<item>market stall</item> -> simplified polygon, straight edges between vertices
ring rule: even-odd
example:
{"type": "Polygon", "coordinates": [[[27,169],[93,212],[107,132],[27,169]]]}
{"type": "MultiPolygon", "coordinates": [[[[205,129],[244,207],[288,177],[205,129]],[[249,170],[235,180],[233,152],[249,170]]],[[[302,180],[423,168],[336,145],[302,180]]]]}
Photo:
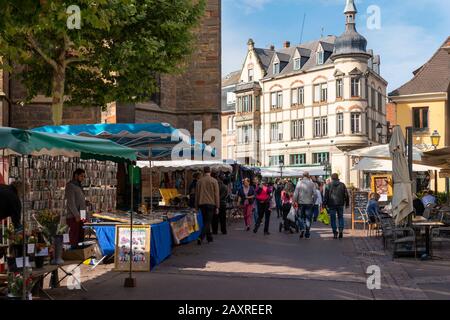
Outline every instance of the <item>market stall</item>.
{"type": "Polygon", "coordinates": [[[143,197],[150,197],[150,192],[153,192],[152,198],[162,197],[158,205],[169,205],[173,199],[179,199],[179,202],[187,201],[188,191],[188,187],[192,181],[194,172],[201,172],[206,166],[210,167],[213,171],[229,174],[233,171],[232,166],[221,161],[205,161],[183,160],[176,160],[174,161],[152,161],[151,164],[147,161],[138,161],[137,166],[142,169],[142,176],[143,186],[151,184],[148,178],[151,169],[153,176],[152,181],[153,185],[152,188],[143,188],[143,197]],[[159,194],[155,194],[155,190],[159,190],[159,194]]]}
{"type": "MultiPolygon", "coordinates": [[[[198,231],[202,223],[197,212],[192,212],[178,215],[180,208],[168,208],[163,214],[153,209],[155,192],[159,191],[159,186],[154,184],[155,180],[153,164],[158,165],[155,160],[171,159],[174,151],[177,157],[183,156],[189,158],[199,152],[214,155],[213,149],[197,142],[177,129],[165,123],[148,123],[144,124],[102,124],[63,126],[49,126],[33,129],[37,132],[47,132],[80,136],[96,137],[113,141],[136,150],[141,166],[148,166],[150,170],[143,173],[138,170],[139,166],[128,166],[124,169],[127,173],[123,180],[127,183],[125,189],[130,190],[131,203],[129,207],[144,214],[132,214],[128,212],[119,212],[115,211],[103,212],[92,215],[97,220],[90,225],[96,232],[104,255],[115,254],[116,260],[121,253],[117,245],[115,226],[130,224],[130,230],[135,221],[140,225],[150,225],[150,231],[151,245],[149,249],[152,268],[170,255],[172,245],[177,244],[176,237],[176,227],[170,219],[174,219],[175,214],[180,219],[196,217],[197,227],[189,233],[185,233],[179,242],[183,243],[195,240],[198,236],[198,231]],[[143,207],[145,197],[133,197],[138,193],[149,189],[150,204],[148,209],[137,210],[143,207]],[[113,240],[115,241],[115,251],[111,251],[113,240]],[[137,182],[133,175],[142,177],[137,182]],[[180,148],[176,153],[174,149],[176,148],[180,148]],[[140,187],[135,187],[136,181],[140,187]],[[181,156],[178,151],[184,152],[181,156]]],[[[167,167],[170,162],[164,162],[167,167]]]]}
{"type": "MultiPolygon", "coordinates": [[[[32,201],[32,194],[27,186],[31,186],[35,167],[31,166],[38,156],[64,157],[116,161],[136,161],[136,152],[131,149],[106,140],[36,132],[4,127],[0,127],[0,147],[3,160],[7,157],[21,155],[16,158],[18,174],[16,178],[20,178],[22,185],[21,193],[22,199],[22,241],[21,246],[13,247],[15,268],[21,271],[21,282],[23,286],[21,294],[23,299],[27,299],[30,288],[26,287],[31,280],[33,273],[29,257],[33,255],[37,256],[43,250],[31,239],[36,240],[36,236],[30,234],[32,210],[40,210],[41,207],[36,208],[28,205],[32,201]],[[22,280],[30,278],[28,282],[22,280]]],[[[60,221],[57,228],[49,235],[54,237],[52,242],[55,246],[55,255],[60,254],[55,240],[61,225],[60,221]]],[[[59,212],[54,212],[44,215],[61,220],[59,212]]],[[[9,278],[10,284],[17,284],[16,276],[9,278]]],[[[37,192],[41,192],[42,185],[36,184],[37,192]]],[[[49,204],[55,200],[47,199],[43,202],[49,204]]],[[[45,188],[50,189],[50,185],[46,183],[45,188]]],[[[15,238],[17,233],[12,233],[15,238]]]]}
{"type": "MultiPolygon", "coordinates": [[[[181,211],[167,216],[165,221],[149,221],[145,218],[137,216],[135,220],[137,224],[151,225],[151,237],[150,264],[152,269],[161,263],[171,255],[173,247],[178,244],[186,244],[196,240],[199,237],[203,223],[201,214],[192,215],[191,213],[181,211]],[[188,216],[195,217],[194,224],[190,224],[191,229],[187,231],[177,244],[171,224],[175,223],[187,218],[188,216]]],[[[115,218],[111,217],[105,217],[109,222],[90,224],[88,225],[95,229],[98,241],[103,255],[107,256],[115,254],[116,248],[116,226],[126,221],[120,221],[120,216],[117,222],[111,221],[115,218]]]]}

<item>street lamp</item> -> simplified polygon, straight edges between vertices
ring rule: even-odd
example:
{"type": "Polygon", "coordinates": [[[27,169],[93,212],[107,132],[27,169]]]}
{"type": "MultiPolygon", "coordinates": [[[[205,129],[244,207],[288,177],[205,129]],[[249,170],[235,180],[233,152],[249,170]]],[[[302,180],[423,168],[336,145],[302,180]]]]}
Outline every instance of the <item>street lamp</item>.
{"type": "Polygon", "coordinates": [[[376,131],[379,137],[380,138],[382,139],[387,137],[387,135],[383,135],[383,125],[381,123],[377,123],[379,124],[376,127],[376,131]]]}
{"type": "Polygon", "coordinates": [[[435,150],[436,150],[439,145],[441,137],[437,130],[434,130],[433,134],[430,137],[432,146],[433,146],[435,150]]]}
{"type": "Polygon", "coordinates": [[[328,173],[329,171],[331,176],[331,165],[328,160],[325,161],[324,161],[320,164],[324,167],[325,175],[326,173],[326,178],[330,177],[329,176],[328,173]]]}
{"type": "MultiPolygon", "coordinates": [[[[439,145],[441,137],[437,130],[434,130],[433,134],[430,137],[432,146],[433,146],[435,150],[436,150],[439,145]]],[[[434,171],[435,179],[435,191],[437,194],[438,190],[438,175],[437,170],[434,171]]]]}
{"type": "Polygon", "coordinates": [[[280,158],[279,162],[280,168],[281,180],[283,177],[283,170],[282,172],[284,164],[284,159],[282,158],[280,158]]]}

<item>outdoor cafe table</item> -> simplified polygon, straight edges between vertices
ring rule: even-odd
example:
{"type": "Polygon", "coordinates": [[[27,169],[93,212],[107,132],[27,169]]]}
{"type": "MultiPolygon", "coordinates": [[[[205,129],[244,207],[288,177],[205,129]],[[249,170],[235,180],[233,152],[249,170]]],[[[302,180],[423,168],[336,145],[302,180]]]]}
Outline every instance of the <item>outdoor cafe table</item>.
{"type": "Polygon", "coordinates": [[[435,227],[439,227],[444,226],[444,223],[440,222],[423,220],[414,221],[414,219],[412,223],[413,227],[419,228],[423,227],[425,228],[426,248],[426,257],[430,257],[431,239],[431,229],[435,227]]]}

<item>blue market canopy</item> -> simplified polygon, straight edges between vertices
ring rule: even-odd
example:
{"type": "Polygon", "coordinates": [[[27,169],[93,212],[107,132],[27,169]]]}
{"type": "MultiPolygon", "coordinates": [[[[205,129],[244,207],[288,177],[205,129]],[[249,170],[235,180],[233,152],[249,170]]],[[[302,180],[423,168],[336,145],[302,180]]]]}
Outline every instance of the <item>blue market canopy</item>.
{"type": "Polygon", "coordinates": [[[8,154],[32,155],[36,156],[43,155],[51,155],[55,156],[59,155],[75,157],[80,157],[86,159],[109,160],[119,162],[136,160],[136,150],[122,146],[108,140],[84,137],[37,132],[7,127],[0,127],[0,149],[6,150],[8,154]]]}
{"type": "MultiPolygon", "coordinates": [[[[166,123],[146,123],[142,124],[94,124],[76,125],[46,126],[33,129],[36,132],[42,132],[71,135],[94,137],[108,139],[124,146],[135,149],[138,153],[138,158],[147,160],[151,149],[151,158],[156,159],[167,158],[171,156],[173,148],[177,145],[181,143],[180,148],[188,148],[196,152],[201,156],[202,152],[206,150],[210,152],[214,156],[214,151],[212,148],[197,142],[188,135],[166,123]]],[[[191,158],[191,152],[188,157],[191,158]]]]}

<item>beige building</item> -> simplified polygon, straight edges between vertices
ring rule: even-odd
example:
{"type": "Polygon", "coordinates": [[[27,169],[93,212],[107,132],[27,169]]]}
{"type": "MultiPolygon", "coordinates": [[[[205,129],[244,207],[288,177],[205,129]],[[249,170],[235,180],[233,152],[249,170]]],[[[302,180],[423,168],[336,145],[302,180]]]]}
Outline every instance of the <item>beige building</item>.
{"type": "Polygon", "coordinates": [[[378,136],[376,128],[379,123],[383,126],[383,135],[386,135],[386,94],[387,82],[380,76],[380,57],[367,48],[367,40],[356,31],[355,22],[357,11],[353,1],[348,0],[345,8],[346,30],[340,37],[328,36],[315,41],[293,46],[287,40],[281,49],[276,50],[273,46],[267,49],[256,48],[253,40],[248,40],[248,51],[236,90],[237,159],[248,164],[260,165],[264,167],[277,167],[283,164],[287,167],[304,167],[323,168],[328,161],[332,166],[332,171],[340,174],[343,181],[347,183],[358,183],[357,172],[352,171],[348,151],[386,141],[384,136],[378,136]]]}
{"type": "Polygon", "coordinates": [[[236,86],[239,81],[241,72],[238,70],[230,73],[222,79],[222,92],[221,115],[222,141],[222,159],[231,160],[236,160],[236,124],[235,120],[236,104],[236,93],[235,95],[236,86]]]}

